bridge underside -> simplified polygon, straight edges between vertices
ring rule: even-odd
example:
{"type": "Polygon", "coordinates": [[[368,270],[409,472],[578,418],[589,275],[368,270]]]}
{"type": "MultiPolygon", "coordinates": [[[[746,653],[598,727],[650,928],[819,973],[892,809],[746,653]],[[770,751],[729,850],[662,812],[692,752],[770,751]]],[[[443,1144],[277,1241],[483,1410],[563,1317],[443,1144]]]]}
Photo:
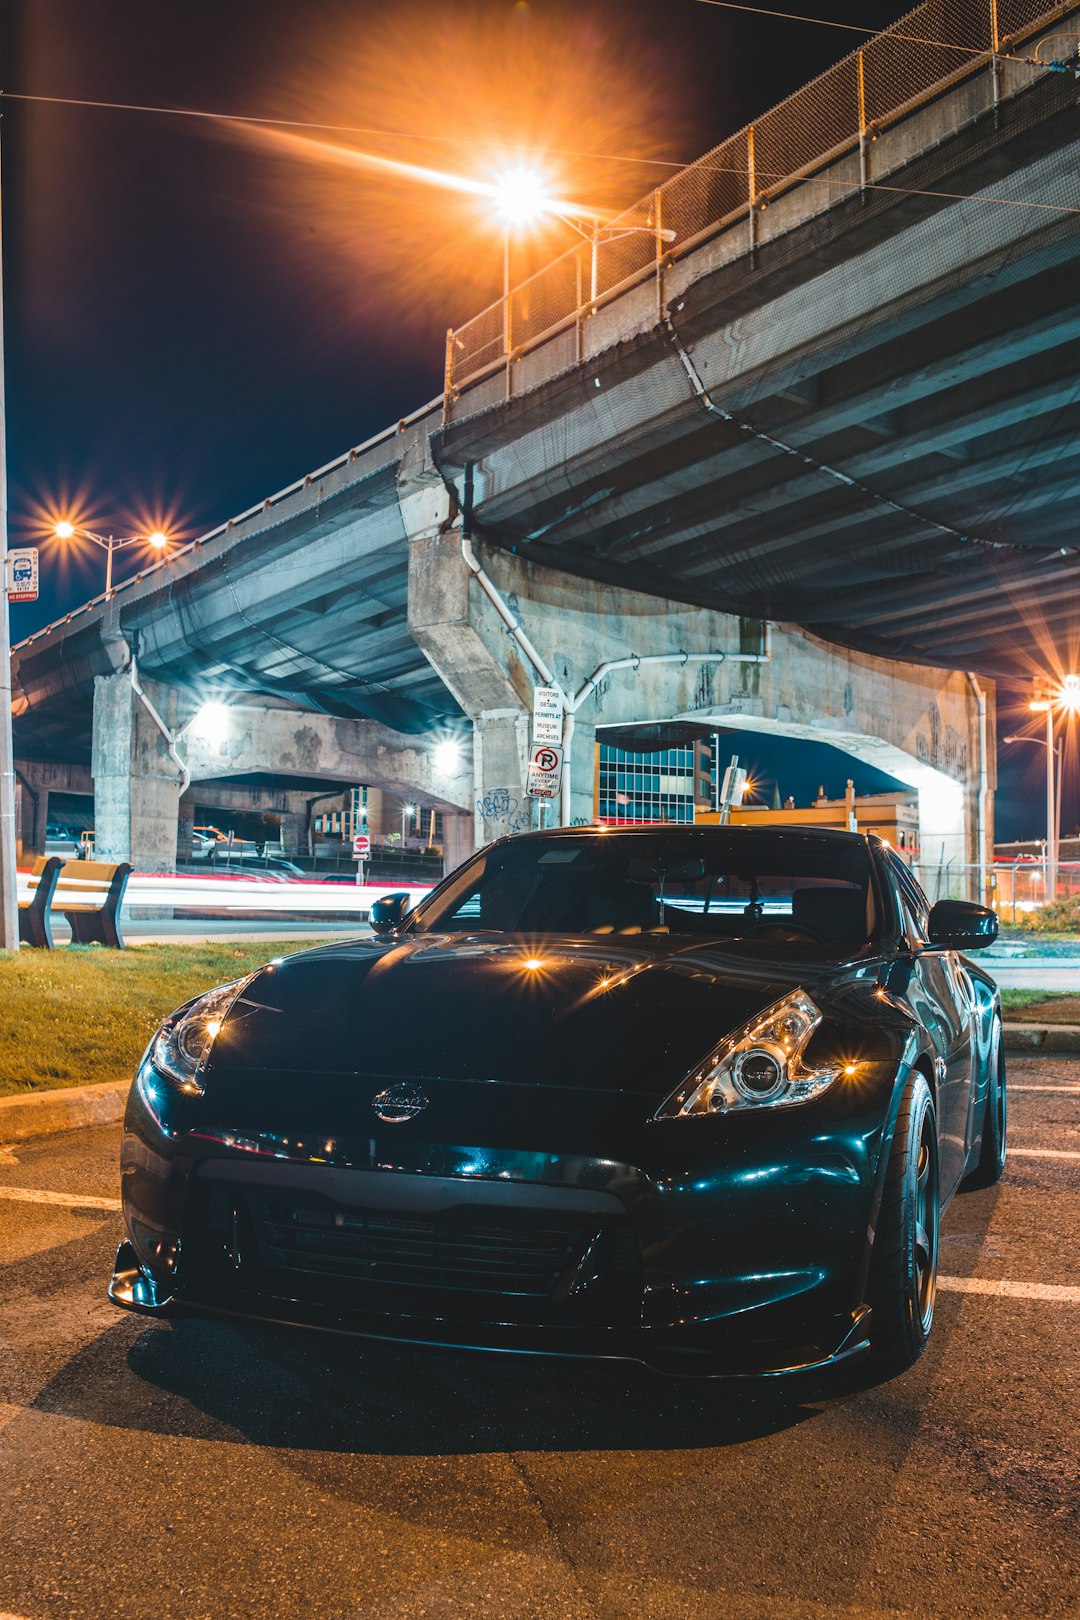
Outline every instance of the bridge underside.
{"type": "Polygon", "coordinates": [[[491,543],[564,571],[724,611],[797,622],[832,640],[871,652],[1007,675],[1051,665],[1080,642],[1080,554],[1075,526],[1080,470],[1080,163],[1072,80],[1046,80],[904,170],[903,191],[871,190],[695,280],[669,300],[669,320],[508,403],[453,423],[434,441],[435,460],[463,499],[471,463],[476,529],[491,543]]]}

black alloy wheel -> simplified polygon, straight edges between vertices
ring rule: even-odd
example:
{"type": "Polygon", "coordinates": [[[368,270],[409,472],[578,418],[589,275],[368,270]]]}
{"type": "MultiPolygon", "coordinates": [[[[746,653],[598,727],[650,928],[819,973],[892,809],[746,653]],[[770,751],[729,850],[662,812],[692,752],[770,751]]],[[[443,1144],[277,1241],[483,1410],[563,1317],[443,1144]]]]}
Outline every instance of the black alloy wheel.
{"type": "Polygon", "coordinates": [[[912,1365],[927,1345],[933,1322],[937,1277],[940,1195],[936,1109],[925,1076],[916,1071],[905,1090],[894,1131],[867,1286],[868,1300],[873,1310],[870,1332],[872,1355],[882,1371],[899,1372],[912,1365]]]}
{"type": "Polygon", "coordinates": [[[1001,1026],[999,1020],[996,1024],[988,1068],[987,1090],[982,1125],[980,1156],[976,1166],[963,1182],[964,1190],[990,1187],[999,1181],[1005,1168],[1007,1149],[1007,1086],[1001,1026]]]}

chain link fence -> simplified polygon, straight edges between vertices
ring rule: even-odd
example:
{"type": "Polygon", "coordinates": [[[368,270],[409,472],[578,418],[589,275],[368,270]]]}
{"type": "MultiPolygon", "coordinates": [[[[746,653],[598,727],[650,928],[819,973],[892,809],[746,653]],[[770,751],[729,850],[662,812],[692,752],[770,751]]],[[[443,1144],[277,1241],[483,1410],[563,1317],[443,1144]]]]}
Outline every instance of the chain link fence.
{"type": "MultiPolygon", "coordinates": [[[[1079,0],[1048,7],[1044,0],[926,0],[887,29],[746,128],[737,132],[626,212],[591,231],[590,236],[447,337],[446,410],[463,387],[503,367],[509,379],[515,357],[576,323],[580,335],[582,321],[600,304],[650,276],[656,276],[660,309],[664,265],[716,232],[746,217],[753,231],[756,214],[775,196],[852,152],[859,152],[859,177],[838,181],[837,197],[871,183],[873,141],[881,131],[978,70],[990,73],[996,98],[1000,60],[1021,55],[1025,39],[1080,10],[1079,0]]],[[[1076,34],[1063,34],[1058,57],[1076,54],[1076,34]]],[[[1043,52],[1040,62],[1056,60],[1053,52],[1043,52]]]]}

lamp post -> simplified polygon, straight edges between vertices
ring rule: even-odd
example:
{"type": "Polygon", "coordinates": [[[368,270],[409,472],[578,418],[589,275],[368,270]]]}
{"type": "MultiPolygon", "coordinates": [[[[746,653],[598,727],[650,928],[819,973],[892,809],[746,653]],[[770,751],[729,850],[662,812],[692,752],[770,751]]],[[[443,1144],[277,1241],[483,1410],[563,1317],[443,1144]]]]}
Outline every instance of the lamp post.
{"type": "Polygon", "coordinates": [[[407,824],[412,822],[416,815],[416,806],[413,804],[403,804],[402,809],[402,844],[403,850],[405,844],[407,824]]]}
{"type": "Polygon", "coordinates": [[[13,951],[19,948],[17,897],[13,741],[11,710],[11,668],[7,571],[7,514],[6,425],[4,397],[2,266],[0,262],[0,949],[13,951]]]}
{"type": "Polygon", "coordinates": [[[1069,673],[1057,689],[1039,688],[1029,704],[1029,710],[1034,713],[1044,713],[1046,730],[1045,742],[1038,738],[1026,739],[1040,742],[1046,749],[1047,858],[1046,884],[1046,904],[1056,900],[1058,861],[1060,803],[1060,779],[1055,792],[1056,748],[1054,734],[1054,714],[1056,708],[1070,716],[1080,711],[1080,675],[1069,673]]]}
{"type": "Polygon", "coordinates": [[[675,241],[675,230],[662,228],[658,217],[656,224],[631,225],[623,224],[605,225],[587,209],[575,210],[572,204],[548,196],[542,176],[522,164],[498,175],[492,189],[497,213],[503,223],[503,333],[504,353],[509,360],[512,344],[510,242],[512,228],[529,225],[545,215],[555,217],[577,233],[590,246],[590,305],[596,305],[599,288],[599,248],[602,241],[615,241],[632,234],[646,234],[656,239],[658,255],[661,251],[660,244],[675,241]],[[579,222],[580,218],[589,221],[587,229],[579,222]]]}
{"type": "Polygon", "coordinates": [[[156,530],[151,533],[120,537],[99,535],[67,520],[62,520],[54,525],[54,535],[64,541],[74,538],[87,539],[106,550],[107,556],[105,593],[107,597],[112,595],[113,552],[133,544],[149,545],[158,552],[163,552],[169,544],[169,538],[162,530],[156,530]]]}

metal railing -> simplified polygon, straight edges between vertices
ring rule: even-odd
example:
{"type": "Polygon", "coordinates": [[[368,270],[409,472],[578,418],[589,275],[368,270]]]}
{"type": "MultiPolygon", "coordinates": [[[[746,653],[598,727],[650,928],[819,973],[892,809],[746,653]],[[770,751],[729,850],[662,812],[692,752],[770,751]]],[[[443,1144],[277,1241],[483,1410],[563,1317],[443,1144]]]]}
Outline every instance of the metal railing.
{"type": "MultiPolygon", "coordinates": [[[[609,221],[461,327],[447,331],[445,393],[447,413],[461,389],[503,369],[512,394],[512,365],[527,351],[573,327],[577,333],[575,360],[584,357],[584,323],[599,307],[635,285],[655,277],[658,319],[664,303],[664,276],[671,263],[710,236],[744,219],[749,222],[749,249],[755,248],[758,214],[781,193],[857,150],[858,173],[836,182],[836,200],[872,186],[872,146],[880,132],[976,71],[990,71],[993,102],[998,100],[1001,62],[1015,57],[1015,46],[1055,20],[1079,9],[1076,1],[1047,7],[1046,0],[927,0],[799,91],[668,180],[633,207],[609,221]]],[[[1035,57],[1021,58],[1049,70],[1055,63],[1035,57]]]]}

